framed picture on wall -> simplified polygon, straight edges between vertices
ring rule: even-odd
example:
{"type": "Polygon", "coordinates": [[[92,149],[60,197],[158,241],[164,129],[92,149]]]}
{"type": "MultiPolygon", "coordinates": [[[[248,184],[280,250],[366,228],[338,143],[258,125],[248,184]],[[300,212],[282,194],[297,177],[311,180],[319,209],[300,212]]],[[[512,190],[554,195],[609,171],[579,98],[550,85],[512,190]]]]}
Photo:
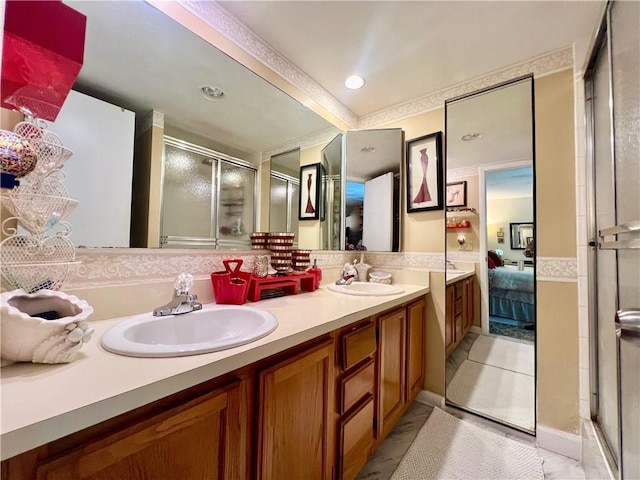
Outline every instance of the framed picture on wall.
{"type": "Polygon", "coordinates": [[[433,210],[440,210],[444,209],[443,196],[443,169],[442,146],[442,131],[406,141],[406,204],[408,213],[433,210]]]}
{"type": "Polygon", "coordinates": [[[448,183],[446,186],[446,203],[447,207],[463,207],[467,205],[467,199],[466,201],[467,191],[467,181],[459,181],[461,182],[448,183]]]}
{"type": "Polygon", "coordinates": [[[322,166],[319,162],[315,164],[307,165],[300,167],[300,183],[299,206],[299,220],[318,220],[323,209],[321,205],[322,179],[322,166]]]}

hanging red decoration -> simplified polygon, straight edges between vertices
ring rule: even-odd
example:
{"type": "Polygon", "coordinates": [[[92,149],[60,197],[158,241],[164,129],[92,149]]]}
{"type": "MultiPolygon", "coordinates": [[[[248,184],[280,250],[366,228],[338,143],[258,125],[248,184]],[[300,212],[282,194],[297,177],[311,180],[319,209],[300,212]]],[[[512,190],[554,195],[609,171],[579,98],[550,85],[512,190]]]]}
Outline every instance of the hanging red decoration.
{"type": "Polygon", "coordinates": [[[30,1],[15,0],[8,0],[5,5],[5,20],[3,36],[2,71],[0,91],[1,106],[50,121],[55,120],[68,94],[77,78],[83,63],[86,23],[86,17],[58,0],[30,1]]]}

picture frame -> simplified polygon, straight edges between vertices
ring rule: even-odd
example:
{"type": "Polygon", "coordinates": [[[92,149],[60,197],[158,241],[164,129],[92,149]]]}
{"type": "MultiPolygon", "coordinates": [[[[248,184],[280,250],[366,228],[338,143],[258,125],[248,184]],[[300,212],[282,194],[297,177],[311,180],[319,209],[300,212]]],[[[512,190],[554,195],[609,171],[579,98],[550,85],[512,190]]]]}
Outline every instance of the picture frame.
{"type": "Polygon", "coordinates": [[[406,179],[406,207],[407,213],[445,209],[444,208],[443,168],[442,145],[442,131],[405,141],[406,179]]]}
{"type": "Polygon", "coordinates": [[[317,220],[321,218],[321,197],[323,176],[322,172],[324,167],[319,163],[306,165],[300,168],[300,188],[299,201],[298,220],[317,220]]]}
{"type": "Polygon", "coordinates": [[[447,207],[463,207],[467,206],[467,181],[461,181],[459,182],[447,183],[446,187],[447,207]]]}

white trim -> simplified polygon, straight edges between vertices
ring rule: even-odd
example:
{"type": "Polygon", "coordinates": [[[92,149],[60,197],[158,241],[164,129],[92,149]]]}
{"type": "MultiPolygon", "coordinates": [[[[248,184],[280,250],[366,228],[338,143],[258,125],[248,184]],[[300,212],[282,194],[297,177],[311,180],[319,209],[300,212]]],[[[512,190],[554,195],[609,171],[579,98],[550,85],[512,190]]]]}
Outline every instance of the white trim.
{"type": "Polygon", "coordinates": [[[537,423],[536,430],[537,447],[580,461],[582,460],[582,438],[578,435],[572,434],[543,425],[537,423]]]}
{"type": "Polygon", "coordinates": [[[425,390],[421,390],[418,394],[415,400],[420,403],[430,406],[435,407],[445,407],[445,398],[442,396],[432,392],[425,390]]]}

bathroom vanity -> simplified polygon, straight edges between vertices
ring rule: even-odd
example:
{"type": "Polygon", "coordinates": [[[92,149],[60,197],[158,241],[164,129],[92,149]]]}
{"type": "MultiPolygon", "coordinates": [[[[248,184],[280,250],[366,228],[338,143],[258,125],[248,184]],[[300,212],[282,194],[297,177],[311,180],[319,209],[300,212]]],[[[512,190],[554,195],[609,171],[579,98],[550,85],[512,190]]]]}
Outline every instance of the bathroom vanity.
{"type": "Polygon", "coordinates": [[[456,275],[447,280],[446,293],[445,338],[446,355],[449,356],[452,351],[456,348],[473,325],[475,308],[474,304],[475,272],[470,272],[456,275]]]}
{"type": "MultiPolygon", "coordinates": [[[[259,306],[277,315],[280,325],[273,333],[253,343],[225,351],[180,358],[131,358],[108,353],[92,342],[82,358],[67,366],[17,365],[3,368],[3,391],[2,478],[74,479],[123,478],[139,479],[156,478],[354,478],[423,387],[425,367],[426,294],[429,288],[404,285],[405,294],[379,297],[355,297],[333,293],[322,288],[312,295],[284,297],[263,302],[259,306]]],[[[118,321],[95,322],[98,336],[118,321]]]]}

